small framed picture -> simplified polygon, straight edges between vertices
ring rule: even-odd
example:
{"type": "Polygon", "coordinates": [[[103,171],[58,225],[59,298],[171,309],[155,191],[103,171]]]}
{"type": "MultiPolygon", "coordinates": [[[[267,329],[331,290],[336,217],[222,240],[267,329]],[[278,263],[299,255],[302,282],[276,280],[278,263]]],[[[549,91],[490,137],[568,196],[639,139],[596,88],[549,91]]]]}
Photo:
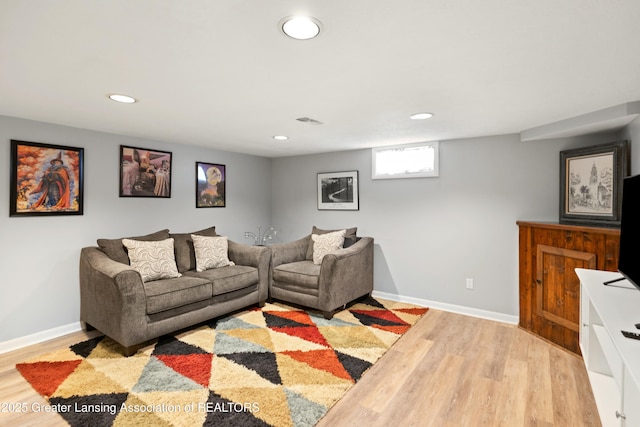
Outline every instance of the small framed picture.
{"type": "Polygon", "coordinates": [[[11,140],[10,216],[83,215],[83,158],[84,148],[11,140]]]}
{"type": "Polygon", "coordinates": [[[172,153],[163,151],[120,145],[120,176],[119,197],[146,197],[167,198],[171,198],[171,183],[172,153]]]}
{"type": "Polygon", "coordinates": [[[196,208],[222,207],[226,207],[226,169],[225,165],[200,162],[196,162],[196,208]]]}
{"type": "Polygon", "coordinates": [[[318,173],[317,178],[317,186],[318,210],[359,210],[359,194],[358,171],[318,173]]]}
{"type": "Polygon", "coordinates": [[[613,227],[620,225],[623,180],[629,173],[628,141],[620,141],[612,143],[590,147],[560,151],[560,223],[613,227]]]}

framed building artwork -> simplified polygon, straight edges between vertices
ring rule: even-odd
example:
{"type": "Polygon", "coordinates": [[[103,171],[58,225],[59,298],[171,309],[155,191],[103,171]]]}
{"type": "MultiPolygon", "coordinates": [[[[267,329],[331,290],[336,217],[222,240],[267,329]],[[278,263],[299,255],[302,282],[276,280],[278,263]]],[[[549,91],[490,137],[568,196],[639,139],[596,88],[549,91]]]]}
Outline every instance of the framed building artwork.
{"type": "Polygon", "coordinates": [[[629,173],[628,141],[620,141],[612,143],[590,147],[561,151],[560,156],[560,223],[615,227],[620,225],[622,194],[622,181],[629,173]]]}
{"type": "Polygon", "coordinates": [[[11,140],[10,189],[10,216],[83,215],[83,148],[32,142],[11,140]]]}

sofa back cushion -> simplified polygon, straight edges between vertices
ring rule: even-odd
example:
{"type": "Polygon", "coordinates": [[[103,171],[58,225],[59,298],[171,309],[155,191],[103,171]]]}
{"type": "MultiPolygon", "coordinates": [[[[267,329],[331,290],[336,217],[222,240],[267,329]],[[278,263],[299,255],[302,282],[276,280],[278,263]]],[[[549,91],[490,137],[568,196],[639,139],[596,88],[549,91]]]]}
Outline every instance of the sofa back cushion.
{"type": "MultiPolygon", "coordinates": [[[[123,238],[118,239],[98,239],[97,243],[103,252],[113,260],[125,264],[130,264],[127,249],[122,242],[123,238]]],[[[164,240],[170,237],[168,228],[143,236],[129,237],[125,237],[126,239],[142,241],[159,241],[164,240]]]]}
{"type": "Polygon", "coordinates": [[[187,271],[196,269],[196,260],[193,242],[191,235],[194,234],[202,236],[213,237],[217,236],[215,229],[215,226],[191,233],[184,233],[170,234],[174,239],[175,255],[177,267],[180,273],[187,271]]]}

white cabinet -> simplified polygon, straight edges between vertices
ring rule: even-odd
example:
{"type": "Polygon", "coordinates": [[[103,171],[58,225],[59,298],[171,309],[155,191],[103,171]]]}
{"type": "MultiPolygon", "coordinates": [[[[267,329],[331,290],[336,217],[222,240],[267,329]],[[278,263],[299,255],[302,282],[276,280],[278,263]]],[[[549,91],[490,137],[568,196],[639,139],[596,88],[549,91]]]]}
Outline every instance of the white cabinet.
{"type": "Polygon", "coordinates": [[[639,332],[634,325],[640,322],[640,292],[625,280],[608,287],[602,283],[620,277],[619,273],[582,269],[575,269],[581,283],[580,332],[580,346],[601,420],[603,426],[640,427],[640,340],[633,340],[622,336],[621,330],[639,332]]]}

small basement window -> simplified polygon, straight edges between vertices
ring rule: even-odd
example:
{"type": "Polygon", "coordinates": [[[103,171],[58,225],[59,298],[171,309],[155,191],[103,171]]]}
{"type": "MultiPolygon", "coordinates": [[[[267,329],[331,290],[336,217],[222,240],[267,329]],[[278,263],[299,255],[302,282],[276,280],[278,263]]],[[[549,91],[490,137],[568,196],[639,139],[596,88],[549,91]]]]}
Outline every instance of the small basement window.
{"type": "Polygon", "coordinates": [[[416,178],[427,177],[435,177],[439,176],[438,163],[438,141],[431,142],[372,148],[372,179],[416,178]]]}

